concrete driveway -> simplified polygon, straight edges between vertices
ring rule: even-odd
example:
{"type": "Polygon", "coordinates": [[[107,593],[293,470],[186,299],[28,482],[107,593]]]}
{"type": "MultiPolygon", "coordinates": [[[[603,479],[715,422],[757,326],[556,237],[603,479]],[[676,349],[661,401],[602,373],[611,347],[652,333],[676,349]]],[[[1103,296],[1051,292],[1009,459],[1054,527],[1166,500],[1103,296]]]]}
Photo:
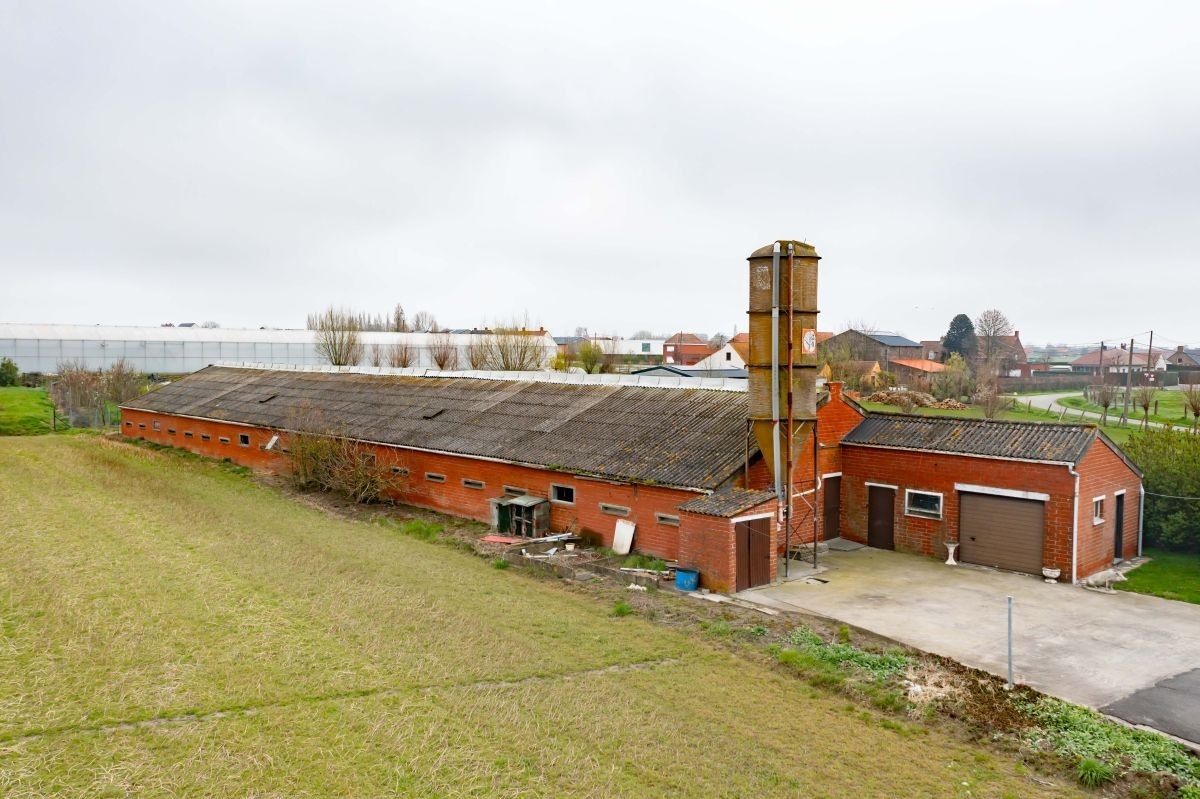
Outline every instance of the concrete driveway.
{"type": "Polygon", "coordinates": [[[1001,676],[1006,676],[1006,596],[1014,596],[1014,659],[1016,679],[1049,694],[1200,744],[1200,606],[1129,593],[1102,594],[1066,584],[1048,585],[1039,578],[972,567],[949,567],[934,559],[866,548],[848,552],[828,552],[823,559],[824,570],[811,578],[742,592],[737,596],[782,609],[798,609],[830,617],[1001,676]]]}

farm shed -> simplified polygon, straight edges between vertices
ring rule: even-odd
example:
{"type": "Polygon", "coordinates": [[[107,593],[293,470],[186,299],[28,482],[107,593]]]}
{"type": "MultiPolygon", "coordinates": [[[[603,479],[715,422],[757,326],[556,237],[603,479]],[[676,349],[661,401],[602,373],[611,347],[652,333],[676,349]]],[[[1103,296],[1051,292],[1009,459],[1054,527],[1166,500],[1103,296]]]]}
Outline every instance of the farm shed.
{"type": "Polygon", "coordinates": [[[868,417],[842,440],[842,536],[876,547],[946,557],[946,543],[958,543],[958,560],[1037,575],[1045,568],[1060,570],[1063,579],[1080,579],[1140,553],[1141,474],[1116,445],[1094,426],[1032,423],[881,414],[868,417]]]}

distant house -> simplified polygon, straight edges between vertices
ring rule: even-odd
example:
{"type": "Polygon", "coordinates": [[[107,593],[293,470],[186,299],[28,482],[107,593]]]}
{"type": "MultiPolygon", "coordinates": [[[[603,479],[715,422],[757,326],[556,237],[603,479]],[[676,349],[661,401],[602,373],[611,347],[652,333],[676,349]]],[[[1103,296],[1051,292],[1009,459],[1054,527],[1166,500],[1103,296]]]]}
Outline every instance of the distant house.
{"type": "Polygon", "coordinates": [[[749,358],[749,336],[745,333],[739,333],[722,347],[695,364],[695,368],[714,369],[744,369],[749,358]]]}
{"type": "Polygon", "coordinates": [[[1167,369],[1178,370],[1200,369],[1200,348],[1190,348],[1180,345],[1167,358],[1167,369]]]}
{"type": "Polygon", "coordinates": [[[895,359],[923,359],[923,349],[920,343],[896,334],[867,332],[850,329],[831,337],[821,346],[828,352],[832,353],[841,350],[848,354],[851,360],[862,361],[879,361],[883,371],[890,371],[889,363],[895,359]]]}
{"type": "Polygon", "coordinates": [[[1106,348],[1089,352],[1071,362],[1072,371],[1079,373],[1096,375],[1101,374],[1123,374],[1132,370],[1135,374],[1145,371],[1149,363],[1153,371],[1166,371],[1168,362],[1166,358],[1174,354],[1169,351],[1156,349],[1149,353],[1144,349],[1135,349],[1132,354],[1132,365],[1129,350],[1121,347],[1106,348]]]}
{"type": "Polygon", "coordinates": [[[895,375],[897,382],[901,385],[928,390],[934,377],[946,369],[945,365],[937,361],[926,359],[896,359],[891,362],[891,372],[895,375]]]}
{"type": "Polygon", "coordinates": [[[691,333],[680,332],[672,336],[665,341],[663,347],[663,363],[687,366],[694,365],[710,355],[717,349],[695,334],[691,333]]]}
{"type": "Polygon", "coordinates": [[[920,343],[923,353],[923,358],[927,360],[942,362],[944,353],[942,340],[922,340],[920,343]]]}
{"type": "Polygon", "coordinates": [[[981,365],[990,359],[996,363],[1000,375],[1019,376],[1022,372],[1022,365],[1028,364],[1028,357],[1020,338],[1020,332],[1016,330],[1013,334],[995,337],[990,345],[992,351],[988,352],[989,343],[980,337],[976,356],[977,360],[981,365]]]}

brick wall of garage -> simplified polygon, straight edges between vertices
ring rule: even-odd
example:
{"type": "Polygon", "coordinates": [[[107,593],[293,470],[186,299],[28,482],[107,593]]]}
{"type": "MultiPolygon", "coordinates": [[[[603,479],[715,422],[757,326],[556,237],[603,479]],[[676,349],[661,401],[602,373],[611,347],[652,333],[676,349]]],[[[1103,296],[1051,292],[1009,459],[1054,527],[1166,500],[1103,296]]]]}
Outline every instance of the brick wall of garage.
{"type": "MultiPolygon", "coordinates": [[[[395,501],[489,523],[492,511],[488,499],[503,495],[505,486],[520,488],[532,495],[549,498],[552,483],[575,488],[575,504],[551,503],[551,528],[557,531],[572,529],[592,535],[605,546],[611,546],[617,517],[601,511],[601,503],[630,508],[628,519],[636,524],[634,547],[637,551],[672,560],[678,558],[680,526],[659,521],[657,514],[679,517],[678,505],[702,493],[658,486],[645,486],[587,478],[566,473],[465,457],[374,445],[378,464],[408,468],[408,476],[400,478],[400,489],[390,496],[395,501]],[[446,476],[444,482],[431,482],[424,477],[427,472],[446,476]],[[483,489],[466,487],[464,479],[484,482],[483,489]]],[[[288,469],[286,456],[262,449],[276,431],[242,425],[123,409],[121,430],[125,435],[180,448],[208,457],[223,459],[258,470],[281,473],[288,469]],[[249,446],[239,446],[239,433],[250,436],[249,446]]]]}
{"type": "Polygon", "coordinates": [[[1137,556],[1141,482],[1138,476],[1104,439],[1097,438],[1077,466],[1080,477],[1080,492],[1078,557],[1080,578],[1111,567],[1115,551],[1116,515],[1116,492],[1123,489],[1126,493],[1123,532],[1123,557],[1130,558],[1137,556]],[[1104,497],[1104,516],[1101,524],[1094,524],[1093,501],[1095,497],[1104,497]]]}
{"type": "Polygon", "coordinates": [[[895,485],[895,546],[897,550],[941,558],[946,558],[945,542],[959,540],[959,504],[955,484],[960,483],[1012,490],[1050,494],[1045,513],[1046,532],[1043,559],[1044,566],[1062,569],[1064,575],[1071,575],[1071,542],[1075,481],[1066,466],[847,445],[842,446],[842,536],[866,544],[868,513],[868,482],[895,485]],[[905,488],[943,493],[943,516],[941,520],[904,515],[905,488]]]}
{"type": "MultiPolygon", "coordinates": [[[[679,562],[682,567],[698,569],[702,587],[719,592],[731,592],[735,590],[737,573],[735,523],[733,519],[685,512],[681,514],[679,562]]],[[[764,514],[776,515],[777,507],[773,500],[742,512],[737,517],[758,516],[764,514]]],[[[771,525],[771,551],[778,551],[779,527],[777,522],[771,525]]]]}

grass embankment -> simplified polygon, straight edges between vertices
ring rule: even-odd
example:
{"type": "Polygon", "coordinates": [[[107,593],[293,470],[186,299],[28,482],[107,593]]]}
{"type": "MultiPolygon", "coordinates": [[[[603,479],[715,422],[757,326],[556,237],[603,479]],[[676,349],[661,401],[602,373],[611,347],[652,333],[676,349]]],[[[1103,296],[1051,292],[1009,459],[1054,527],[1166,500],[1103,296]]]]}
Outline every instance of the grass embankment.
{"type": "Polygon", "coordinates": [[[1118,583],[1113,586],[1121,590],[1152,595],[1168,599],[1200,604],[1200,554],[1171,552],[1163,550],[1146,550],[1145,554],[1150,557],[1151,561],[1127,573],[1127,582],[1118,583]]]}
{"type": "Polygon", "coordinates": [[[0,387],[0,436],[33,435],[51,432],[53,407],[46,391],[39,388],[13,387],[0,387]]]}
{"type": "MultiPolygon", "coordinates": [[[[1185,413],[1186,405],[1183,392],[1162,390],[1154,394],[1156,406],[1152,406],[1148,418],[1141,408],[1131,403],[1129,420],[1139,422],[1146,418],[1150,421],[1165,424],[1171,424],[1177,427],[1190,428],[1193,421],[1189,412],[1185,413]]],[[[1099,414],[1104,410],[1100,406],[1085,399],[1083,395],[1061,398],[1058,403],[1072,409],[1083,410],[1099,414]]],[[[1119,419],[1124,407],[1123,401],[1109,408],[1108,415],[1109,419],[1119,419]]]]}
{"type": "MultiPolygon", "coordinates": [[[[1061,412],[1020,404],[1016,409],[1003,411],[999,417],[1003,420],[1037,422],[1041,423],[1060,422],[1061,412]]],[[[916,408],[911,412],[921,415],[980,419],[984,418],[982,410],[976,406],[970,406],[963,410],[952,410],[932,408],[916,408]]],[[[1137,428],[1124,428],[1114,425],[1099,426],[1095,420],[1063,418],[1061,422],[1070,423],[1097,424],[1104,432],[1118,444],[1125,442],[1137,428]]],[[[901,408],[883,403],[860,402],[868,411],[884,413],[902,413],[901,408]]]]}
{"type": "MultiPolygon", "coordinates": [[[[740,657],[718,645],[613,608],[449,547],[426,543],[425,527],[345,521],[257,484],[232,469],[88,436],[0,439],[0,506],[6,510],[0,565],[0,794],[6,796],[605,796],[1066,796],[1076,790],[1029,778],[1011,754],[988,754],[935,727],[920,735],[907,734],[886,715],[846,707],[846,699],[803,683],[766,659],[740,657]]],[[[828,659],[799,639],[795,659],[828,659]]]]}

